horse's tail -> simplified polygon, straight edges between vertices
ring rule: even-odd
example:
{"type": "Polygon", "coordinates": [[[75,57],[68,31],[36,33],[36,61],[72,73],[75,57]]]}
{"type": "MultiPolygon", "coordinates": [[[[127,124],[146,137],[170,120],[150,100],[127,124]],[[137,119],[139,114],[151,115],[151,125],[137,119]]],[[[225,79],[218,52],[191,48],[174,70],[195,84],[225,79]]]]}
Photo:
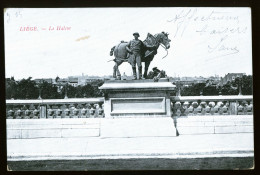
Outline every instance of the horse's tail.
{"type": "Polygon", "coordinates": [[[110,56],[113,56],[113,53],[116,46],[115,46],[111,48],[110,52],[110,56]]]}

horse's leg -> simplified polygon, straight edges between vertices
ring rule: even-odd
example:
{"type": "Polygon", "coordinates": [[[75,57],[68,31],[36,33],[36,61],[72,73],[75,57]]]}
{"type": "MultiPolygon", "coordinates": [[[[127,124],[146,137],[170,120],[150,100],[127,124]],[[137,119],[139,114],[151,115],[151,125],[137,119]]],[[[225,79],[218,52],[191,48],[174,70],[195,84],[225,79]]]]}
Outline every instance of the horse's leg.
{"type": "Polygon", "coordinates": [[[116,78],[117,73],[118,69],[118,66],[116,61],[115,60],[115,64],[113,68],[113,78],[116,78]]]}
{"type": "Polygon", "coordinates": [[[114,78],[116,78],[120,80],[121,80],[121,75],[118,67],[124,62],[122,61],[117,61],[115,67],[116,65],[115,72],[116,70],[117,77],[114,78]]]}
{"type": "Polygon", "coordinates": [[[147,61],[146,60],[145,65],[144,78],[146,79],[147,78],[147,74],[149,66],[151,61],[147,61]]]}

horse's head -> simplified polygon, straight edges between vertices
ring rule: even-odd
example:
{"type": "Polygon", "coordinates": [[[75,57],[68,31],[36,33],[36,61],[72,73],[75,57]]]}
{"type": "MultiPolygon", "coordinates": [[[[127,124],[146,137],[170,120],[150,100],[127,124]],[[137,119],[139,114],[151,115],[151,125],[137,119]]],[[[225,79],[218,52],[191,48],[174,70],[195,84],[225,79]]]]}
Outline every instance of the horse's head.
{"type": "Polygon", "coordinates": [[[162,32],[160,33],[155,35],[155,37],[159,43],[162,43],[166,48],[167,49],[171,48],[170,47],[170,43],[171,41],[168,37],[169,34],[164,32],[162,32]]]}

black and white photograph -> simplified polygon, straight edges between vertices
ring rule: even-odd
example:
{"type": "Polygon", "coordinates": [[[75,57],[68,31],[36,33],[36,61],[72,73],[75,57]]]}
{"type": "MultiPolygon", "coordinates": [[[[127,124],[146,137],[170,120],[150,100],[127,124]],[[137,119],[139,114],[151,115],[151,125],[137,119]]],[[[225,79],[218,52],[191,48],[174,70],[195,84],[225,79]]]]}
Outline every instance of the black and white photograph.
{"type": "Polygon", "coordinates": [[[4,8],[5,91],[7,171],[95,171],[128,170],[251,170],[255,168],[254,141],[254,125],[252,53],[252,11],[249,7],[89,7],[87,8],[4,8]]]}

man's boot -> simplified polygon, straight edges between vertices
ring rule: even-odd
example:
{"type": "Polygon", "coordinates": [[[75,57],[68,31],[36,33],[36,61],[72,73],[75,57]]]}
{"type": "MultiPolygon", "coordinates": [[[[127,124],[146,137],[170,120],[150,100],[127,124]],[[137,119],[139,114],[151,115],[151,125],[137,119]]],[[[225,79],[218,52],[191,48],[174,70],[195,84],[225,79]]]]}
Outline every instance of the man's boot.
{"type": "Polygon", "coordinates": [[[138,70],[139,76],[138,74],[138,79],[142,79],[142,67],[139,67],[138,70]]]}
{"type": "Polygon", "coordinates": [[[132,67],[134,79],[135,81],[137,79],[136,72],[136,67],[132,67]]]}

